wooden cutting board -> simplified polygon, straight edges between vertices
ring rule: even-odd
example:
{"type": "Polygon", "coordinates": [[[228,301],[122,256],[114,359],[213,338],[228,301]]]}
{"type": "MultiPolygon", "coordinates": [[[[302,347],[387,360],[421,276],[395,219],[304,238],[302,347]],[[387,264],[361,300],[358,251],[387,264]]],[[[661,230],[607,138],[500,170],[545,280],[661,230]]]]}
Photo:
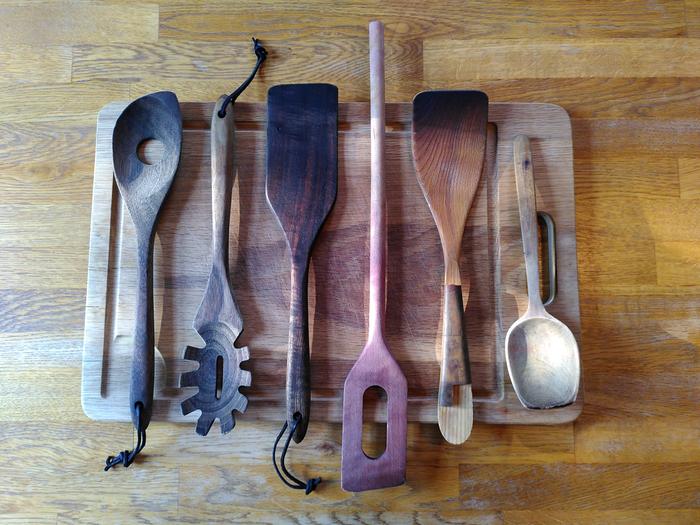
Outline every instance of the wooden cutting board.
{"type": "MultiPolygon", "coordinates": [[[[504,333],[526,308],[526,287],[512,159],[512,138],[518,134],[528,134],[533,148],[538,210],[548,212],[556,222],[557,297],[548,309],[571,328],[581,346],[577,272],[572,139],[569,115],[561,107],[549,104],[493,103],[489,106],[490,133],[486,165],[464,235],[462,258],[463,292],[475,398],[475,419],[480,422],[514,424],[552,424],[573,421],[583,408],[583,389],[572,406],[548,411],[527,410],[520,405],[510,384],[504,361],[504,333]]],[[[336,204],[317,241],[311,263],[309,298],[312,375],[312,421],[341,421],[343,382],[366,340],[369,213],[369,105],[364,103],[339,104],[339,186],[336,204]]],[[[289,293],[289,259],[283,235],[265,199],[265,104],[236,103],[236,177],[233,195],[230,238],[230,271],[234,293],[244,319],[244,331],[238,343],[250,347],[251,360],[244,364],[252,373],[248,410],[239,419],[284,420],[289,293]]],[[[387,342],[409,381],[409,420],[436,423],[443,265],[438,233],[416,179],[411,157],[411,104],[387,104],[386,170],[389,223],[387,342]]],[[[194,421],[198,413],[182,416],[179,403],[191,393],[177,387],[179,374],[196,366],[181,359],[186,345],[204,345],[191,325],[208,276],[211,220],[209,125],[213,103],[183,103],[184,134],[180,167],[158,225],[154,261],[156,346],[156,385],[153,420],[194,421]]],[[[98,115],[87,293],[81,402],[88,417],[100,420],[130,420],[128,404],[135,280],[134,229],[112,177],[111,133],[125,102],[106,105],[98,115]]],[[[377,422],[386,417],[381,402],[364,407],[377,422]]]]}

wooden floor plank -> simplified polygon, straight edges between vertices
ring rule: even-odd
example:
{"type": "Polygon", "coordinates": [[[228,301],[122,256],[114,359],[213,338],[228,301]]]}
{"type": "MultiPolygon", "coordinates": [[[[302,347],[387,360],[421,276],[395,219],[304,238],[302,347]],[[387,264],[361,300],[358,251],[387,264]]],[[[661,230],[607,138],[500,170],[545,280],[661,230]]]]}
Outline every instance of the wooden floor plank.
{"type": "Polygon", "coordinates": [[[680,187],[680,197],[683,199],[700,199],[700,158],[678,158],[678,167],[680,187]]]}
{"type": "Polygon", "coordinates": [[[700,241],[663,241],[657,243],[655,248],[658,284],[664,286],[689,286],[700,285],[700,241]]]}
{"type": "Polygon", "coordinates": [[[85,2],[42,2],[29,3],[24,5],[0,6],[0,18],[3,22],[3,30],[0,34],[0,45],[15,44],[95,43],[118,42],[154,42],[158,37],[158,5],[151,3],[129,3],[122,5],[96,4],[85,2]]]}
{"type": "Polygon", "coordinates": [[[684,509],[697,506],[700,495],[700,465],[695,463],[653,464],[580,464],[531,465],[460,465],[460,496],[463,508],[479,510],[499,509],[504,510],[537,509],[556,510],[633,510],[684,509]]]}
{"type": "Polygon", "coordinates": [[[700,520],[700,511],[696,509],[684,509],[680,510],[653,510],[631,511],[550,511],[534,510],[508,511],[504,513],[504,524],[509,525],[645,525],[649,524],[664,525],[696,525],[700,520]]]}
{"type": "Polygon", "coordinates": [[[0,77],[0,86],[15,85],[21,83],[42,83],[69,82],[71,78],[72,53],[70,46],[1,45],[0,50],[0,69],[3,73],[0,77]]]}
{"type": "Polygon", "coordinates": [[[424,42],[423,49],[424,78],[434,81],[459,81],[495,79],[544,78],[634,78],[657,77],[696,77],[700,61],[700,42],[694,39],[679,38],[669,39],[644,38],[602,39],[560,39],[546,40],[512,39],[508,40],[498,39],[455,40],[429,39],[424,42]]]}
{"type": "Polygon", "coordinates": [[[286,41],[290,39],[323,37],[331,40],[340,36],[365,37],[368,15],[382,20],[386,25],[386,38],[390,40],[410,35],[420,40],[438,37],[464,38],[571,37],[625,37],[644,36],[673,37],[682,36],[685,31],[684,4],[675,0],[661,0],[651,9],[641,0],[618,2],[608,0],[580,3],[569,9],[554,0],[510,6],[509,2],[482,0],[467,2],[452,0],[441,2],[438,8],[431,9],[425,4],[395,0],[373,5],[369,14],[366,2],[359,0],[343,2],[329,9],[324,1],[306,0],[289,5],[282,11],[267,5],[232,4],[220,0],[207,3],[206,11],[190,1],[166,2],[161,7],[160,38],[165,39],[223,41],[247,37],[253,33],[260,38],[286,41]],[[265,19],[264,26],[258,22],[265,19]]]}

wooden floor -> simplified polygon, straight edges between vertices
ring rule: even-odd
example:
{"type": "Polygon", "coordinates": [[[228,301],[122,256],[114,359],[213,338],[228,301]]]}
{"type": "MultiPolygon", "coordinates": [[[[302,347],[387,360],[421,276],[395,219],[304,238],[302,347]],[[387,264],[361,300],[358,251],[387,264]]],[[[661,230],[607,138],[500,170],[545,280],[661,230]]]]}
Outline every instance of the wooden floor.
{"type": "Polygon", "coordinates": [[[502,1],[339,2],[164,2],[40,2],[0,0],[0,356],[0,520],[23,522],[121,522],[378,523],[577,524],[700,523],[700,176],[700,2],[692,0],[502,1]],[[339,481],[340,426],[316,423],[303,445],[293,448],[291,463],[300,475],[322,475],[325,482],[310,497],[281,487],[270,465],[270,441],[278,425],[245,423],[228,436],[197,437],[190,427],[152,424],[144,464],[103,473],[104,454],[132,444],[129,425],[91,423],[80,406],[80,373],[96,113],[108,101],[130,99],[154,90],[171,89],[184,101],[213,100],[239,83],[251,68],[250,36],[261,38],[270,52],[269,62],[241,100],[264,100],[268,87],[281,82],[323,81],[337,83],[342,101],[368,101],[367,21],[374,16],[386,22],[387,101],[408,101],[422,88],[483,88],[493,101],[540,101],[562,104],[573,118],[586,407],[576,423],[552,428],[476,426],[470,442],[458,448],[443,443],[436,427],[410,425],[407,485],[358,496],[342,492],[339,481]]]}

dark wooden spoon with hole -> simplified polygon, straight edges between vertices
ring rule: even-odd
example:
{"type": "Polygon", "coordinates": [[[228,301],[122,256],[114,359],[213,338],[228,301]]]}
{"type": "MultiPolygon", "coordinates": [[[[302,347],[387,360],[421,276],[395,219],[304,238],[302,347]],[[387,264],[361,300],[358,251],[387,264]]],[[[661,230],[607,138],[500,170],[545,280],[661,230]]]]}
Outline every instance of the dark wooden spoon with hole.
{"type": "Polygon", "coordinates": [[[305,437],[310,417],[310,366],[308,320],[308,268],[313,244],[336,199],[338,165],[337,156],[338,87],[328,84],[292,84],[274,86],[268,92],[267,161],[266,192],[268,201],[284,232],[291,256],[291,282],[289,338],[286,387],[287,399],[287,421],[291,429],[295,424],[294,441],[298,443],[305,437]]]}
{"type": "Polygon", "coordinates": [[[182,136],[182,118],[177,98],[173,92],[157,92],[140,98],[131,103],[120,115],[115,125],[112,143],[115,180],[135,227],[137,242],[137,291],[130,393],[130,407],[132,422],[139,434],[139,445],[132,452],[126,451],[108,461],[106,469],[119,463],[128,466],[145,444],[145,431],[151,419],[154,393],[154,324],[152,266],[154,233],[160,210],[172,184],[180,159],[182,136]],[[160,161],[152,165],[142,162],[138,155],[138,147],[151,138],[163,143],[164,152],[160,161]]]}
{"type": "Polygon", "coordinates": [[[457,444],[464,442],[471,432],[473,421],[471,375],[466,335],[463,330],[463,305],[459,262],[463,234],[468,213],[477,190],[484,162],[487,130],[488,98],[484,93],[476,91],[430,91],[417,94],[413,102],[413,157],[418,179],[440,234],[445,265],[442,351],[438,406],[438,423],[444,438],[450,443],[457,444]]]}

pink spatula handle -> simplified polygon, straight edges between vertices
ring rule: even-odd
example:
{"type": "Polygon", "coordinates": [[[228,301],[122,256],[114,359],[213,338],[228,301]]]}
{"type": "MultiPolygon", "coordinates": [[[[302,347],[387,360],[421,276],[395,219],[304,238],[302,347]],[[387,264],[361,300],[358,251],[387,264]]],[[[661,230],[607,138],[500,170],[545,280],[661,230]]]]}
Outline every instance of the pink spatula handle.
{"type": "Polygon", "coordinates": [[[370,100],[371,134],[370,150],[371,158],[371,205],[370,228],[370,258],[369,325],[368,341],[373,341],[377,337],[383,339],[386,293],[386,221],[384,179],[384,149],[385,127],[384,98],[384,30],[382,22],[374,21],[369,24],[370,60],[370,100]]]}

